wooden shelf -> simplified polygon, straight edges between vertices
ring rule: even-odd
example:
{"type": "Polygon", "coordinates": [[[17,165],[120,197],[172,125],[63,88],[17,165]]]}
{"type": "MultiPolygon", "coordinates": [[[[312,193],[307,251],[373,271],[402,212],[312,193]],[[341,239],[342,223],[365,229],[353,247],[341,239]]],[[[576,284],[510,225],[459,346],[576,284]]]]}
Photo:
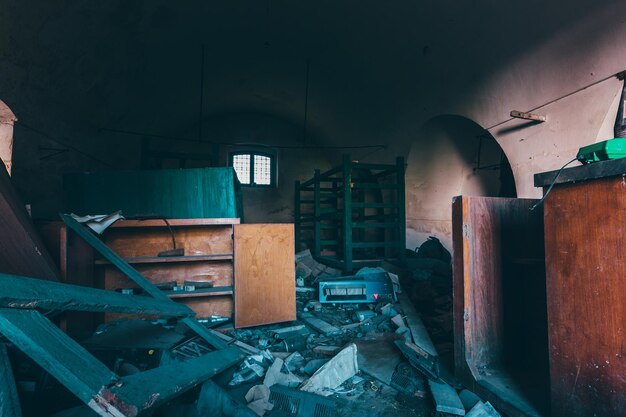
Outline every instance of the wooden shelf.
{"type": "MultiPolygon", "coordinates": [[[[145,257],[125,258],[124,260],[130,264],[143,264],[166,263],[174,263],[195,262],[210,261],[233,260],[233,254],[216,254],[214,255],[198,255],[184,256],[162,257],[145,257]]],[[[94,262],[98,265],[108,265],[111,263],[104,259],[99,259],[94,262]]]]}
{"type": "MultiPolygon", "coordinates": [[[[214,226],[238,224],[240,223],[240,218],[198,218],[196,219],[167,219],[167,221],[171,227],[198,226],[214,226]]],[[[145,220],[120,220],[109,226],[112,228],[126,228],[149,227],[167,227],[167,225],[163,219],[147,219],[145,220]]]]}
{"type": "Polygon", "coordinates": [[[223,286],[221,287],[204,288],[191,291],[172,291],[174,290],[163,291],[168,297],[173,298],[182,298],[203,297],[214,296],[233,295],[233,286],[223,286]]]}

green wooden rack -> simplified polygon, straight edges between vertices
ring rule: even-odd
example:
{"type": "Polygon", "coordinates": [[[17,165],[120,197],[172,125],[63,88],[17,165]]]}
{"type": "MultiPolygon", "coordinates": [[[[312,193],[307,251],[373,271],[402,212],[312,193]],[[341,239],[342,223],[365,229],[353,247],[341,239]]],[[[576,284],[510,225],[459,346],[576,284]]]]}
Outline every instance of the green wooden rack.
{"type": "Polygon", "coordinates": [[[397,157],[395,165],[363,163],[352,161],[349,155],[343,155],[342,164],[322,173],[316,169],[313,178],[303,182],[295,181],[295,235],[297,251],[308,247],[317,260],[331,266],[342,269],[344,273],[350,273],[359,267],[377,265],[383,259],[394,258],[404,262],[405,254],[406,229],[405,210],[405,165],[403,157],[397,157]]]}

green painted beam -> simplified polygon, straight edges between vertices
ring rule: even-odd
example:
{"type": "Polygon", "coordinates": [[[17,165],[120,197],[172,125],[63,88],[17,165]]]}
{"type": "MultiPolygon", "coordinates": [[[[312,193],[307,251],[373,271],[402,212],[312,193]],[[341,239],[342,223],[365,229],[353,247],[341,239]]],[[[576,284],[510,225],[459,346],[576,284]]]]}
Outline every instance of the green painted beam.
{"type": "Polygon", "coordinates": [[[0,308],[0,332],[21,350],[48,372],[99,415],[107,417],[133,417],[147,413],[155,407],[177,396],[241,361],[245,357],[237,348],[231,347],[206,354],[185,362],[168,365],[125,377],[119,377],[37,311],[0,308]]]}
{"type": "Polygon", "coordinates": [[[53,376],[82,401],[89,404],[101,387],[117,382],[118,377],[80,345],[64,333],[55,325],[37,311],[0,308],[0,332],[18,348],[53,376]]]}
{"type": "Polygon", "coordinates": [[[0,373],[0,416],[22,417],[21,409],[11,365],[6,347],[3,343],[0,343],[0,370],[2,370],[0,373]]]}
{"type": "Polygon", "coordinates": [[[104,397],[117,398],[125,405],[131,404],[136,407],[137,414],[145,413],[200,384],[222,371],[241,362],[245,356],[240,350],[234,347],[208,353],[193,359],[183,362],[178,362],[121,378],[121,385],[113,385],[102,390],[99,394],[104,397]]]}
{"type": "MultiPolygon", "coordinates": [[[[61,217],[68,227],[75,232],[97,251],[120,270],[124,274],[157,300],[167,301],[171,303],[175,303],[157,287],[147,279],[99,239],[87,228],[68,215],[61,213],[61,217]]],[[[183,318],[182,322],[217,349],[222,349],[228,347],[227,344],[209,332],[208,329],[192,317],[183,318]]]]}
{"type": "Polygon", "coordinates": [[[194,311],[182,304],[162,301],[149,297],[141,296],[125,295],[115,292],[24,277],[5,274],[0,273],[0,280],[3,290],[0,294],[0,307],[65,311],[113,312],[133,314],[156,315],[167,317],[183,317],[194,316],[194,311]]]}

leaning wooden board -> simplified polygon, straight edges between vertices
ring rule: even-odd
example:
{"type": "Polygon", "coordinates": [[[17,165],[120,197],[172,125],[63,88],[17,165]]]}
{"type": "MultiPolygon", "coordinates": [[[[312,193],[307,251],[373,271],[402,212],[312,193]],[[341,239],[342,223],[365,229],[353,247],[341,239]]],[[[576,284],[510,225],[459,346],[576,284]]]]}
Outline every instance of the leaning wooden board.
{"type": "Polygon", "coordinates": [[[45,249],[43,242],[35,230],[33,223],[13,186],[4,165],[0,161],[0,272],[15,275],[24,275],[54,281],[59,281],[59,272],[52,259],[45,249]]]}
{"type": "Polygon", "coordinates": [[[244,327],[296,320],[295,297],[294,235],[293,224],[240,224],[234,226],[235,282],[235,327],[244,327]]]}

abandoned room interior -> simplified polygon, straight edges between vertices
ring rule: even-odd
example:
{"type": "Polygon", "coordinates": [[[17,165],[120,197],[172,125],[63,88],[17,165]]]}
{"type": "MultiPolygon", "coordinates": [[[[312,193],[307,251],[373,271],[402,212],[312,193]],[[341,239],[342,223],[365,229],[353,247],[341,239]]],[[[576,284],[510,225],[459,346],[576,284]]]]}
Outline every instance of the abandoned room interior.
{"type": "Polygon", "coordinates": [[[626,417],[626,45],[626,2],[538,1],[519,3],[478,0],[407,1],[320,1],[252,0],[167,2],[162,0],[27,2],[3,0],[0,13],[0,417],[283,417],[456,417],[626,417]]]}

